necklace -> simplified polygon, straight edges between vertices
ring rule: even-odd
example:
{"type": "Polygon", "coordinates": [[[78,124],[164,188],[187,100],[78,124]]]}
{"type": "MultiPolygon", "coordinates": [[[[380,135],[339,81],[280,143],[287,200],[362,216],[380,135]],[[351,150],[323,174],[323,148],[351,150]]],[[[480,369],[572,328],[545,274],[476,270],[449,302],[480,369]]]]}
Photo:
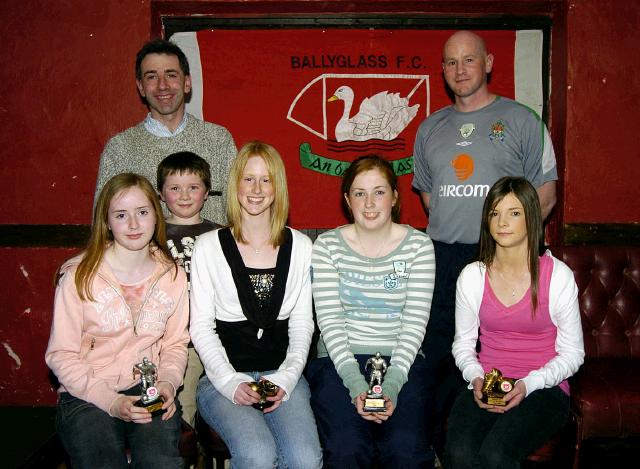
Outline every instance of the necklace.
{"type": "Polygon", "coordinates": [[[254,247],[250,244],[248,244],[250,248],[254,251],[255,254],[260,254],[262,249],[264,248],[267,243],[265,242],[260,245],[259,248],[256,248],[254,247]]]}
{"type": "Polygon", "coordinates": [[[263,248],[268,244],[269,240],[270,239],[268,239],[263,242],[257,247],[254,247],[250,242],[249,244],[248,240],[246,244],[253,250],[255,254],[260,254],[263,248]]]}
{"type": "Polygon", "coordinates": [[[516,292],[516,288],[511,286],[502,273],[503,272],[498,271],[498,274],[507,287],[512,289],[511,294],[512,298],[515,298],[516,292]]]}
{"type": "Polygon", "coordinates": [[[519,285],[515,284],[517,285],[514,287],[507,281],[505,277],[499,269],[497,272],[500,277],[507,287],[509,289],[511,289],[511,297],[515,299],[517,288],[518,290],[519,285]]]}

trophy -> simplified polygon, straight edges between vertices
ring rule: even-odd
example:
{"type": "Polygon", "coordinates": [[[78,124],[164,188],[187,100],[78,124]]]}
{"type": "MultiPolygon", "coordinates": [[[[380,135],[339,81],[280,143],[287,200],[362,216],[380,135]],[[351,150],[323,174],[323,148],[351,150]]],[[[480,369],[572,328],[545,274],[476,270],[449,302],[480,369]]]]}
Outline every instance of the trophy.
{"type": "Polygon", "coordinates": [[[503,377],[499,369],[493,368],[490,372],[485,374],[484,381],[482,388],[482,402],[490,405],[503,406],[507,404],[504,400],[504,396],[513,389],[516,379],[503,377]]]}
{"type": "Polygon", "coordinates": [[[162,408],[164,400],[155,386],[157,375],[157,367],[145,357],[142,362],[133,366],[133,376],[135,380],[136,374],[140,374],[142,393],[140,399],[133,404],[136,406],[146,408],[154,417],[165,412],[162,408]]]}
{"type": "Polygon", "coordinates": [[[260,394],[260,399],[258,403],[251,404],[253,407],[261,411],[271,406],[275,403],[273,401],[269,401],[265,398],[275,396],[279,390],[278,386],[271,382],[267,380],[262,380],[258,382],[252,382],[248,383],[249,387],[254,391],[260,394]]]}
{"type": "Polygon", "coordinates": [[[387,364],[386,362],[378,351],[376,355],[368,359],[365,365],[365,373],[370,366],[371,370],[369,381],[369,389],[367,392],[367,396],[365,399],[364,410],[368,412],[384,412],[386,408],[382,387],[383,377],[387,370],[387,364]]]}

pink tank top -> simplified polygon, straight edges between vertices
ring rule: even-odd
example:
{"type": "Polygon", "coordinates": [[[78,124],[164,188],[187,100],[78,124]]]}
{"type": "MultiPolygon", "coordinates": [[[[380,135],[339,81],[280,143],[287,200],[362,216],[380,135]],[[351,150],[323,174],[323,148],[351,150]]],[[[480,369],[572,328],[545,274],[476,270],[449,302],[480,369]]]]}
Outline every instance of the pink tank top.
{"type": "Polygon", "coordinates": [[[121,283],[120,286],[122,290],[124,298],[131,312],[133,321],[136,324],[143,304],[143,302],[152,278],[152,273],[150,275],[138,282],[133,284],[125,284],[121,283]]]}
{"type": "MultiPolygon", "coordinates": [[[[538,308],[532,317],[531,293],[529,289],[520,301],[509,307],[503,305],[494,293],[489,281],[489,276],[485,274],[485,286],[479,314],[480,326],[480,339],[481,349],[479,355],[479,360],[485,372],[498,368],[504,376],[519,379],[525,377],[533,370],[539,369],[556,356],[555,345],[557,330],[550,317],[549,308],[549,291],[551,276],[553,269],[553,259],[545,255],[540,257],[538,299],[538,308]]],[[[558,386],[569,395],[569,384],[566,379],[558,386]]]]}

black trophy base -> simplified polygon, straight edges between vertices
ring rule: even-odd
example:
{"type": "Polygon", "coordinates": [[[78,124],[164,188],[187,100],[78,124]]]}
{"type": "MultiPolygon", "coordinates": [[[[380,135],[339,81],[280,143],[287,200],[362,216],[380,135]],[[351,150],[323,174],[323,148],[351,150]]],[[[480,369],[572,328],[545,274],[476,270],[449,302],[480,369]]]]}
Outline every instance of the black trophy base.
{"type": "Polygon", "coordinates": [[[146,408],[149,413],[154,417],[164,414],[166,411],[166,409],[161,409],[164,403],[164,399],[161,397],[153,401],[144,403],[141,399],[135,402],[134,406],[146,408]]]}
{"type": "Polygon", "coordinates": [[[252,404],[252,407],[261,411],[272,406],[275,403],[272,401],[262,400],[262,399],[257,403],[252,404]]]}
{"type": "Polygon", "coordinates": [[[382,412],[386,411],[386,406],[384,398],[374,394],[366,396],[364,405],[363,410],[367,412],[382,412]]]}

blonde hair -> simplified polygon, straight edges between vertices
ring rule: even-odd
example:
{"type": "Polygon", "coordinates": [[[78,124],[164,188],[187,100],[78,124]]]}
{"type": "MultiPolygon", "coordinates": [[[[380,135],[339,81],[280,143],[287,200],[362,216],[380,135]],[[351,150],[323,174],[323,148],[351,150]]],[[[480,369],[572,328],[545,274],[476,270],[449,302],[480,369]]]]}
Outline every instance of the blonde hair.
{"type": "Polygon", "coordinates": [[[239,184],[245,167],[250,157],[257,156],[262,158],[267,168],[274,192],[274,201],[270,210],[270,243],[274,246],[281,246],[284,242],[284,230],[288,216],[289,202],[285,167],[281,157],[277,150],[269,144],[259,141],[251,141],[242,146],[232,164],[229,175],[227,193],[227,218],[235,239],[242,243],[246,242],[242,230],[242,209],[237,196],[239,184]]]}
{"type": "Polygon", "coordinates": [[[110,202],[120,193],[134,187],[139,188],[146,196],[154,210],[156,219],[154,233],[150,243],[165,262],[175,264],[167,248],[166,228],[162,210],[156,193],[150,182],[142,176],[132,173],[122,173],[111,178],[103,187],[98,197],[94,211],[94,219],[89,240],[75,274],[75,282],[77,293],[82,301],[94,301],[91,291],[91,286],[96,273],[104,255],[105,250],[114,240],[112,232],[109,230],[108,217],[110,202]]]}

